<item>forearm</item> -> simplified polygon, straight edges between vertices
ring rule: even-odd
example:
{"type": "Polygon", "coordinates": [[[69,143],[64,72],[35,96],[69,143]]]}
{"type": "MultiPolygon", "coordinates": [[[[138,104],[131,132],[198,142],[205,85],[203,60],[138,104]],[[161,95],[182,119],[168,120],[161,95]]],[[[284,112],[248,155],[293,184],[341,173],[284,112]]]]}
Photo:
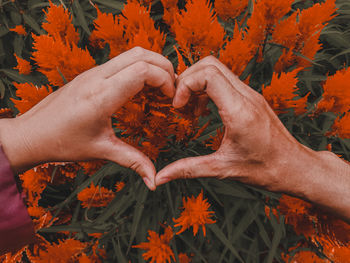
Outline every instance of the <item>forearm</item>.
{"type": "Polygon", "coordinates": [[[294,178],[286,188],[285,192],[302,198],[316,204],[337,215],[346,221],[350,223],[350,165],[335,155],[334,153],[325,151],[317,152],[304,147],[302,153],[295,156],[290,156],[293,168],[289,169],[289,178],[294,178]]]}

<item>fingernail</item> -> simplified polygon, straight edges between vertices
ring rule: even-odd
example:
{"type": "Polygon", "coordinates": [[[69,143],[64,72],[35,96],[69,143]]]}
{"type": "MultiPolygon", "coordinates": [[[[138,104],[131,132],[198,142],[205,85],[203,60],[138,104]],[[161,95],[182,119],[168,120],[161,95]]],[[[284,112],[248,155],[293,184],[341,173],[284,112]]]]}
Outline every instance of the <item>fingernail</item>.
{"type": "Polygon", "coordinates": [[[151,180],[149,178],[145,177],[144,176],[143,180],[147,187],[152,191],[156,190],[155,189],[155,185],[153,181],[152,183],[151,180]]]}

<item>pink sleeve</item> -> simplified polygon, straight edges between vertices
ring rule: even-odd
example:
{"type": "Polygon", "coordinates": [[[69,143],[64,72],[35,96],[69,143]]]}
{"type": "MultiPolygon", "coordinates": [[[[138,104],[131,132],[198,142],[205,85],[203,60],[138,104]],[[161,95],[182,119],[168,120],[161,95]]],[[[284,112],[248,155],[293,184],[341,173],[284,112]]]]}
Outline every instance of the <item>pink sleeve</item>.
{"type": "Polygon", "coordinates": [[[34,231],[32,222],[16,185],[15,179],[8,160],[3,151],[3,150],[0,144],[0,255],[10,251],[14,251],[29,243],[33,242],[34,238],[34,231]]]}

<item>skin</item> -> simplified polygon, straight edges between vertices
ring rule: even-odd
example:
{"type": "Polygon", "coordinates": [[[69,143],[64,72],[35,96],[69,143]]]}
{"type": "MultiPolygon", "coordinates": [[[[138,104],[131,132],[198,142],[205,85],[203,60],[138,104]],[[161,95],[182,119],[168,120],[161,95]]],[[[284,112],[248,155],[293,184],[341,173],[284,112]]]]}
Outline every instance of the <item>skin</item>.
{"type": "Polygon", "coordinates": [[[197,91],[205,91],[217,106],[225,128],[224,138],[219,149],[212,154],[206,156],[194,157],[179,160],[167,166],[156,175],[156,182],[157,186],[178,178],[195,178],[204,177],[229,178],[277,192],[284,192],[310,201],[331,211],[349,222],[350,218],[350,166],[334,154],[326,151],[316,152],[302,145],[288,132],[261,94],[258,93],[242,82],[229,69],[213,56],[209,56],[194,64],[180,75],[176,80],[176,92],[173,102],[173,107],[180,108],[187,103],[192,92],[197,91]]]}
{"type": "Polygon", "coordinates": [[[115,136],[111,123],[111,117],[117,110],[146,85],[160,88],[168,97],[173,97],[175,92],[174,84],[175,76],[172,64],[162,55],[136,47],[116,57],[104,64],[91,69],[81,74],[61,88],[48,96],[24,114],[13,119],[0,119],[0,141],[4,151],[10,162],[12,170],[16,173],[24,171],[42,163],[56,161],[76,161],[98,159],[104,159],[112,161],[134,170],[142,176],[146,184],[151,190],[155,190],[155,176],[156,172],[153,164],[149,158],[138,150],[122,141],[115,136]]]}

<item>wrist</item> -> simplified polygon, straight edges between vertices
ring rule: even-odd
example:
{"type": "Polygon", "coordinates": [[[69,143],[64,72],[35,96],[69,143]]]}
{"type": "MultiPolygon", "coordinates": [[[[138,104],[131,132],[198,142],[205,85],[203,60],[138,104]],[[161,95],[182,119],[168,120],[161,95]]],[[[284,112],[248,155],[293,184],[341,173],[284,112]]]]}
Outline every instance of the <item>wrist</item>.
{"type": "MultiPolygon", "coordinates": [[[[340,216],[344,219],[349,220],[350,218],[350,165],[331,152],[325,151],[314,151],[302,145],[302,148],[300,148],[299,152],[293,155],[290,155],[289,166],[285,171],[286,179],[281,192],[296,196],[313,203],[340,216]]],[[[280,174],[283,178],[283,173],[280,174]]]]}
{"type": "Polygon", "coordinates": [[[33,167],[40,162],[35,154],[31,149],[31,145],[26,137],[26,133],[21,124],[20,116],[16,118],[6,119],[0,119],[0,142],[5,153],[10,163],[11,168],[14,173],[19,173],[33,167]]]}

